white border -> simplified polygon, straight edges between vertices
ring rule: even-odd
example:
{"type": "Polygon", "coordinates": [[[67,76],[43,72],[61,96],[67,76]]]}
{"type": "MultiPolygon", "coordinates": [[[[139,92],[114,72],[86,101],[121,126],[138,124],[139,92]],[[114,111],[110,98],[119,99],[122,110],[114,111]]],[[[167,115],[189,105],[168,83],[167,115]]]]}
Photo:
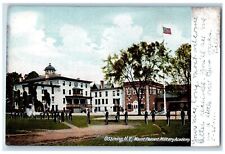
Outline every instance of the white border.
{"type": "MultiPolygon", "coordinates": [[[[25,3],[38,4],[70,4],[72,3],[76,5],[80,4],[85,5],[118,5],[138,5],[145,6],[143,5],[154,6],[212,6],[221,6],[223,10],[222,11],[222,15],[224,9],[223,0],[205,0],[202,2],[199,0],[189,0],[188,3],[184,0],[176,0],[172,1],[160,0],[151,1],[147,2],[146,0],[110,0],[106,1],[102,0],[75,0],[77,1],[71,0],[31,0],[33,1],[25,0],[1,0],[1,19],[0,23],[3,25],[2,20],[3,22],[3,4],[27,4],[25,3]]],[[[206,147],[202,148],[178,147],[29,147],[12,147],[8,148],[3,145],[4,144],[3,140],[5,134],[0,133],[0,137],[1,147],[2,150],[15,151],[15,150],[19,153],[23,153],[23,154],[32,152],[33,153],[41,153],[38,151],[42,151],[48,153],[56,153],[55,150],[62,151],[67,150],[67,152],[71,153],[75,150],[81,152],[85,150],[90,152],[95,151],[96,153],[100,153],[105,152],[104,150],[110,151],[109,153],[116,153],[112,151],[127,151],[135,153],[138,151],[142,151],[142,153],[149,153],[149,151],[160,151],[162,150],[167,153],[174,153],[182,151],[182,152],[188,152],[197,150],[196,152],[200,151],[204,151],[204,153],[215,151],[219,152],[223,152],[223,146],[218,148],[206,147]]],[[[5,55],[4,51],[0,56],[1,67],[0,72],[0,97],[2,101],[0,107],[0,111],[4,111],[3,109],[3,105],[5,101],[5,76],[6,68],[5,61],[6,63],[5,55]]],[[[223,65],[221,69],[222,70],[221,75],[221,103],[223,102],[223,88],[224,84],[222,80],[223,76],[223,65]]],[[[223,117],[223,112],[221,112],[221,144],[223,145],[223,131],[224,125],[222,117],[223,117]]],[[[3,42],[5,41],[3,37],[0,37],[1,43],[0,47],[3,49],[3,42]]],[[[5,121],[3,116],[1,126],[1,128],[4,129],[4,123],[5,121]]],[[[221,54],[221,65],[223,64],[224,54],[221,54]]],[[[4,36],[3,26],[1,28],[1,36],[4,36]]],[[[221,111],[224,111],[224,104],[221,106],[221,111]]],[[[224,24],[224,16],[222,16],[222,24],[224,24]]],[[[224,32],[222,29],[222,35],[224,32]]],[[[3,151],[4,154],[7,151],[3,151]]],[[[3,51],[5,50],[0,50],[3,51]]]]}

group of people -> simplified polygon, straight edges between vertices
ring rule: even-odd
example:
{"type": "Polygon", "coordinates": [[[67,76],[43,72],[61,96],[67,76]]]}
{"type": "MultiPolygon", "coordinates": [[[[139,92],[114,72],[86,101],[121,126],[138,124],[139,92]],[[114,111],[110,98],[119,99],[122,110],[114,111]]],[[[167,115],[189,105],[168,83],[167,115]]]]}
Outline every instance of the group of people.
{"type": "MultiPolygon", "coordinates": [[[[184,110],[181,110],[181,115],[180,113],[182,127],[183,126],[185,125],[185,114],[184,110]]],[[[167,110],[166,115],[167,121],[167,125],[170,126],[170,119],[171,115],[170,114],[170,110],[167,110]]],[[[128,115],[127,108],[124,113],[124,121],[127,126],[128,123],[128,115]]],[[[148,124],[148,118],[149,114],[147,110],[145,110],[144,116],[145,124],[148,124]]],[[[105,115],[105,124],[108,125],[109,118],[109,114],[108,110],[106,110],[105,115]]],[[[155,122],[155,119],[156,113],[154,109],[150,114],[152,117],[152,122],[155,122]]],[[[120,112],[118,111],[115,117],[117,122],[121,121],[120,120],[120,112]]],[[[89,115],[90,117],[90,112],[89,115]]]]}
{"type": "MultiPolygon", "coordinates": [[[[106,110],[105,115],[105,124],[108,125],[109,118],[109,114],[108,110],[106,110]]],[[[128,125],[128,114],[127,110],[125,110],[124,117],[125,117],[124,120],[126,125],[128,125]]],[[[116,122],[120,122],[120,111],[117,111],[116,116],[115,115],[116,122]]]]}
{"type": "MultiPolygon", "coordinates": [[[[180,117],[181,115],[181,121],[183,127],[185,124],[185,113],[183,109],[181,111],[180,117]]],[[[167,110],[166,115],[167,121],[167,125],[170,126],[170,119],[171,115],[170,114],[170,110],[167,110]]],[[[144,116],[145,119],[145,123],[148,124],[148,113],[146,109],[144,116]]],[[[151,113],[152,118],[152,122],[155,122],[155,113],[154,109],[151,113]]]]}
{"type": "Polygon", "coordinates": [[[72,121],[72,111],[70,110],[69,112],[64,110],[60,111],[53,111],[49,112],[47,111],[40,114],[41,119],[45,119],[45,115],[46,115],[48,120],[50,119],[50,113],[51,115],[51,120],[52,118],[54,122],[65,122],[63,121],[68,120],[72,121]]]}

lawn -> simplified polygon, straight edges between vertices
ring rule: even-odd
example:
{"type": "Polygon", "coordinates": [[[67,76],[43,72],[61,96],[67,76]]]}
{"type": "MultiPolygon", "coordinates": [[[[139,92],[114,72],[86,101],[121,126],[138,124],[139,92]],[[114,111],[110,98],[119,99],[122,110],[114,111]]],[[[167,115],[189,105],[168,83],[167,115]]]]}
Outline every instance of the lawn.
{"type": "MultiPolygon", "coordinates": [[[[185,126],[182,126],[180,121],[176,120],[172,121],[170,126],[167,126],[165,121],[161,120],[155,122],[156,126],[151,122],[147,125],[142,121],[129,121],[129,125],[133,125],[136,127],[129,129],[121,130],[111,134],[110,134],[106,136],[118,138],[131,137],[137,137],[142,138],[146,137],[155,138],[159,137],[178,138],[190,138],[190,126],[188,122],[185,126]]],[[[105,136],[101,136],[94,139],[85,140],[76,142],[66,141],[62,143],[58,143],[57,145],[68,145],[72,146],[76,145],[87,146],[149,146],[153,145],[162,146],[166,145],[179,146],[189,146],[191,142],[165,142],[161,141],[155,142],[150,141],[146,142],[139,142],[135,141],[131,142],[105,141],[104,140],[105,136]]],[[[119,122],[122,124],[123,122],[124,121],[119,122]]]]}
{"type": "MultiPolygon", "coordinates": [[[[71,124],[80,128],[83,128],[88,126],[87,121],[87,116],[83,115],[85,116],[74,116],[72,117],[72,121],[68,120],[66,120],[66,122],[71,123],[71,124]]],[[[101,117],[103,116],[91,116],[91,125],[100,125],[104,124],[104,121],[102,120],[93,120],[96,118],[101,117]]]]}
{"type": "Polygon", "coordinates": [[[36,131],[42,129],[56,130],[59,129],[65,129],[70,128],[62,123],[56,123],[52,120],[42,119],[29,119],[21,118],[14,119],[6,118],[6,133],[20,133],[26,131],[36,131]]]}
{"type": "Polygon", "coordinates": [[[73,116],[72,119],[72,121],[68,120],[65,121],[73,125],[81,128],[89,126],[87,124],[87,120],[86,116],[73,116]]]}

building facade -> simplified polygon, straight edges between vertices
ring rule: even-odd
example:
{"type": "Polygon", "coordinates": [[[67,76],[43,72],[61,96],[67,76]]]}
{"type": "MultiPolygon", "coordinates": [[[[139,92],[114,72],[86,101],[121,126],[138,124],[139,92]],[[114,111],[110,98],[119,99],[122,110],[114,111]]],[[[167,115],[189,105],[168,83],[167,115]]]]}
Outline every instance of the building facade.
{"type": "Polygon", "coordinates": [[[124,92],[125,110],[126,108],[128,112],[138,113],[138,100],[135,89],[133,88],[132,84],[136,86],[137,88],[144,87],[140,89],[140,90],[141,106],[141,111],[144,112],[145,110],[150,111],[154,110],[155,109],[155,105],[156,99],[158,95],[163,94],[163,85],[158,83],[152,82],[147,85],[142,86],[138,86],[140,85],[140,82],[132,82],[134,83],[125,82],[124,85],[124,92]]]}
{"type": "Polygon", "coordinates": [[[121,111],[123,106],[123,88],[121,87],[114,87],[113,85],[105,84],[104,85],[104,81],[101,81],[100,85],[96,84],[93,85],[91,89],[92,103],[92,111],[95,112],[104,112],[107,110],[110,112],[114,112],[121,111]]]}
{"type": "MultiPolygon", "coordinates": [[[[191,104],[191,90],[190,92],[191,86],[189,85],[170,85],[166,86],[166,108],[171,111],[179,111],[182,109],[186,110],[184,111],[190,110],[191,104]]],[[[158,111],[162,111],[164,107],[164,98],[163,94],[161,94],[157,96],[156,100],[156,104],[155,106],[158,111]]]]}
{"type": "MultiPolygon", "coordinates": [[[[20,94],[21,98],[23,98],[25,94],[28,96],[32,95],[32,91],[36,91],[33,93],[35,93],[37,101],[41,102],[46,110],[46,108],[47,108],[51,110],[71,110],[74,112],[81,112],[88,108],[91,108],[91,100],[90,85],[91,81],[84,80],[65,77],[55,73],[56,71],[54,67],[50,64],[44,69],[45,73],[45,74],[36,78],[35,78],[28,80],[22,81],[14,86],[14,91],[15,91],[20,94]],[[48,106],[45,97],[46,92],[49,96],[50,100],[48,106]],[[34,86],[34,89],[30,88],[34,86]]],[[[34,103],[30,100],[29,104],[30,104],[34,103]]]]}

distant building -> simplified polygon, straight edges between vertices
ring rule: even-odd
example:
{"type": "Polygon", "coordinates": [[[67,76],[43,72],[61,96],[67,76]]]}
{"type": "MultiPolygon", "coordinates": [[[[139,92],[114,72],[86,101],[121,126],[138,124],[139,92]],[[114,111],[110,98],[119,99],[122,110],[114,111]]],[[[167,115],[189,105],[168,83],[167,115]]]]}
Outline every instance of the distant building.
{"type": "Polygon", "coordinates": [[[103,82],[102,80],[100,84],[94,84],[91,89],[92,103],[92,111],[95,112],[104,112],[107,110],[110,112],[117,112],[117,111],[122,109],[123,103],[123,88],[121,87],[114,87],[113,85],[109,84],[104,84],[104,80],[103,82]]]}
{"type": "MultiPolygon", "coordinates": [[[[169,85],[167,86],[166,87],[166,101],[167,107],[165,107],[171,111],[178,111],[182,109],[186,110],[190,109],[191,105],[191,93],[188,94],[188,86],[190,91],[190,85],[169,85]]],[[[161,94],[157,96],[156,101],[156,110],[161,111],[163,110],[164,105],[164,96],[165,95],[161,94]]]]}
{"type": "Polygon", "coordinates": [[[90,85],[91,81],[84,80],[65,77],[60,75],[61,74],[56,74],[56,69],[50,64],[44,69],[45,73],[45,74],[36,78],[31,79],[22,81],[14,86],[14,91],[16,91],[20,92],[20,96],[23,97],[23,92],[26,91],[28,95],[28,97],[31,93],[29,90],[29,86],[32,85],[36,87],[36,92],[37,100],[41,102],[46,107],[47,107],[51,110],[63,110],[70,109],[74,111],[72,112],[81,112],[85,110],[87,108],[91,108],[91,104],[90,85]],[[44,92],[48,92],[50,96],[50,105],[46,106],[46,102],[44,96],[44,92]]]}

